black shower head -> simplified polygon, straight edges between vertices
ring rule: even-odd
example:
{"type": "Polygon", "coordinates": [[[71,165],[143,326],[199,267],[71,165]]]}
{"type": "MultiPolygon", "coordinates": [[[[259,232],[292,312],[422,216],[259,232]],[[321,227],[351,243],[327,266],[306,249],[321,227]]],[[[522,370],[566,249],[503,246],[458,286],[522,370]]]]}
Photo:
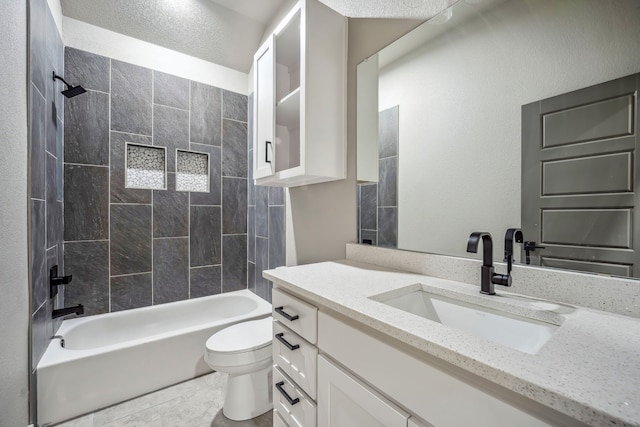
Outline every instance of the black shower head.
{"type": "Polygon", "coordinates": [[[70,98],[71,98],[86,92],[86,88],[85,90],[81,85],[75,86],[68,85],[68,89],[64,90],[61,92],[65,97],[70,98]]]}
{"type": "Polygon", "coordinates": [[[62,77],[58,76],[53,71],[53,78],[54,82],[57,79],[62,81],[67,87],[67,89],[61,92],[65,97],[70,98],[77,96],[86,92],[86,89],[79,85],[75,86],[71,85],[65,81],[62,77]]]}

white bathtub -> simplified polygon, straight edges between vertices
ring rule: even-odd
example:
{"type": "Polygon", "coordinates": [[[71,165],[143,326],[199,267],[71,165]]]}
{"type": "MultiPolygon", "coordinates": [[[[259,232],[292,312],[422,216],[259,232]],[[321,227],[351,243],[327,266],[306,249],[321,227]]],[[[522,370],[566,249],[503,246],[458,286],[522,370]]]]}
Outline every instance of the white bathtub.
{"type": "Polygon", "coordinates": [[[64,348],[60,338],[53,338],[37,367],[38,403],[38,424],[57,423],[207,373],[210,369],[203,358],[206,340],[214,333],[230,325],[247,320],[270,316],[272,306],[248,290],[243,290],[224,294],[101,315],[65,320],[56,334],[64,338],[64,348]]]}

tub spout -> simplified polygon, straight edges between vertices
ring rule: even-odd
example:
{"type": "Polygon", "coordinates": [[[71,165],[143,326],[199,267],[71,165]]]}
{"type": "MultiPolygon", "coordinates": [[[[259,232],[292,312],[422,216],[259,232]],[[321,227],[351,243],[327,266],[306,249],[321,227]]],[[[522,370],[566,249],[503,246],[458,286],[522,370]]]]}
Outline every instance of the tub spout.
{"type": "Polygon", "coordinates": [[[64,316],[71,314],[81,315],[84,314],[84,307],[81,303],[76,306],[69,307],[58,309],[54,309],[52,312],[52,318],[56,318],[64,316]]]}

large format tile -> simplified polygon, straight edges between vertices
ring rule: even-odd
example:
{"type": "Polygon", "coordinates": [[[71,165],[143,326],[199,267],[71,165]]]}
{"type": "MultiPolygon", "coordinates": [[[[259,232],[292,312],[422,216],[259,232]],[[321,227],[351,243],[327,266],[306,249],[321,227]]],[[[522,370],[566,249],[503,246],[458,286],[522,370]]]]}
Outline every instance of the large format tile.
{"type": "MultiPolygon", "coordinates": [[[[63,114],[63,101],[58,95],[64,87],[56,81],[50,78],[46,82],[44,95],[46,99],[46,123],[45,127],[46,143],[46,150],[50,153],[56,156],[56,138],[58,131],[57,126],[58,116],[63,114]]],[[[61,74],[62,72],[58,65],[57,54],[58,48],[57,43],[61,43],[53,18],[48,10],[47,17],[47,63],[51,69],[57,74],[61,74]]]]}
{"type": "Polygon", "coordinates": [[[189,80],[172,75],[164,73],[158,71],[154,71],[154,103],[180,109],[187,110],[189,109],[189,80]]]}
{"type": "Polygon", "coordinates": [[[268,198],[269,188],[264,186],[255,186],[255,198],[256,206],[255,204],[256,228],[256,236],[268,238],[269,237],[268,222],[268,198]]]}
{"type": "Polygon", "coordinates": [[[390,207],[397,206],[397,163],[398,159],[397,156],[379,160],[379,172],[378,195],[378,206],[390,207]]]}
{"type": "Polygon", "coordinates": [[[253,150],[249,150],[248,155],[248,205],[254,205],[254,207],[256,203],[255,198],[255,183],[253,177],[253,150]]]}
{"type": "Polygon", "coordinates": [[[253,146],[253,135],[254,129],[253,125],[254,110],[253,112],[254,104],[253,106],[254,95],[252,91],[248,97],[247,126],[248,124],[247,131],[247,137],[248,135],[247,141],[248,149],[251,150],[253,146]]]}
{"type": "Polygon", "coordinates": [[[259,295],[264,297],[264,295],[260,295],[260,290],[266,286],[268,282],[262,275],[263,271],[269,269],[269,242],[267,238],[257,237],[256,240],[256,252],[255,275],[255,281],[256,291],[259,295]]]}
{"type": "Polygon", "coordinates": [[[152,273],[144,273],[124,276],[111,277],[111,312],[143,307],[152,305],[152,273]]]}
{"type": "Polygon", "coordinates": [[[223,234],[231,234],[246,233],[247,229],[247,180],[242,178],[229,178],[223,177],[223,203],[222,207],[223,219],[223,225],[222,230],[223,234]]]}
{"type": "Polygon", "coordinates": [[[65,80],[74,85],[80,85],[86,89],[108,93],[110,88],[110,58],[70,47],[66,47],[64,51],[65,69],[65,80]]]}
{"type": "Polygon", "coordinates": [[[190,193],[190,201],[191,205],[221,205],[221,190],[222,186],[221,175],[221,148],[208,145],[191,143],[190,146],[190,150],[196,152],[209,153],[209,192],[194,192],[190,193]]]}
{"type": "Polygon", "coordinates": [[[56,245],[63,240],[63,215],[62,204],[57,202],[58,189],[57,188],[57,159],[48,153],[46,155],[46,243],[46,247],[49,248],[56,245]]]}
{"type": "Polygon", "coordinates": [[[256,284],[255,280],[256,268],[255,263],[251,262],[247,262],[247,289],[255,293],[256,291],[256,284]]]}
{"type": "Polygon", "coordinates": [[[151,203],[151,190],[139,189],[125,188],[125,164],[126,142],[130,142],[140,144],[151,145],[152,141],[151,137],[117,132],[111,132],[111,151],[110,174],[110,199],[111,203],[136,203],[147,204],[151,203]]]}
{"type": "Polygon", "coordinates": [[[52,309],[51,303],[47,302],[40,307],[39,310],[32,315],[31,339],[32,341],[31,367],[35,368],[46,350],[47,347],[53,334],[52,309]]]}
{"type": "Polygon", "coordinates": [[[175,191],[175,174],[168,174],[167,190],[153,190],[153,237],[171,237],[188,236],[189,210],[189,194],[185,192],[179,192],[175,191]]]}
{"type": "Polygon", "coordinates": [[[47,65],[46,44],[46,24],[47,0],[31,0],[29,3],[29,15],[30,69],[30,79],[44,97],[45,91],[45,85],[50,77],[50,71],[47,65]]]}
{"type": "Polygon", "coordinates": [[[102,92],[88,91],[84,94],[65,100],[64,127],[64,162],[71,163],[98,165],[109,165],[109,95],[102,92]]]}
{"type": "Polygon", "coordinates": [[[228,292],[247,288],[247,259],[246,255],[247,241],[246,235],[242,234],[236,235],[225,235],[222,237],[223,247],[223,260],[222,265],[223,269],[222,286],[222,292],[228,292]]]}
{"type": "Polygon", "coordinates": [[[158,105],[154,105],[154,132],[153,137],[154,145],[167,148],[167,156],[166,167],[168,172],[176,172],[176,149],[189,150],[189,111],[158,105]]]}
{"type": "Polygon", "coordinates": [[[152,70],[116,60],[111,60],[111,130],[147,135],[152,135],[152,70]]]}
{"type": "Polygon", "coordinates": [[[378,224],[378,246],[385,247],[397,247],[397,208],[382,207],[378,209],[379,213],[378,224]]]}
{"type": "Polygon", "coordinates": [[[247,177],[247,148],[246,144],[247,136],[247,127],[246,123],[224,119],[223,124],[222,165],[222,176],[247,177]]]}
{"type": "Polygon", "coordinates": [[[274,206],[269,208],[269,268],[271,269],[285,265],[285,210],[284,206],[274,206]]]}
{"type": "Polygon", "coordinates": [[[210,206],[192,206],[190,210],[190,265],[193,267],[199,266],[216,265],[221,263],[221,211],[220,207],[210,206]]]}
{"type": "Polygon", "coordinates": [[[83,304],[85,308],[85,315],[90,315],[108,312],[109,308],[109,241],[100,241],[98,242],[68,242],[64,244],[64,274],[73,276],[71,283],[65,286],[65,304],[69,306],[83,304]]]}
{"type": "Polygon", "coordinates": [[[221,293],[222,279],[221,275],[222,273],[222,267],[218,265],[219,266],[201,267],[190,268],[190,298],[194,298],[217,294],[221,293]]]}
{"type": "Polygon", "coordinates": [[[247,122],[248,96],[226,90],[222,90],[223,100],[223,118],[230,119],[243,122],[247,122]]]}
{"type": "Polygon", "coordinates": [[[281,187],[269,187],[269,206],[284,206],[285,202],[285,189],[281,187]]]}
{"type": "Polygon", "coordinates": [[[191,86],[190,117],[190,136],[191,142],[219,146],[221,145],[222,134],[221,123],[221,89],[215,87],[192,81],[191,86]]]}
{"type": "Polygon", "coordinates": [[[395,106],[379,112],[379,158],[381,159],[398,155],[399,118],[399,106],[395,106]]]}
{"type": "Polygon", "coordinates": [[[48,276],[46,270],[46,216],[45,202],[38,200],[31,200],[31,243],[30,247],[31,259],[32,293],[32,313],[36,311],[40,305],[48,298],[48,276]]]}
{"type": "Polygon", "coordinates": [[[30,94],[30,109],[29,122],[30,134],[29,149],[30,167],[31,197],[44,200],[45,196],[45,145],[46,101],[33,84],[29,84],[30,94]]]}
{"type": "Polygon", "coordinates": [[[154,239],[153,244],[153,305],[187,299],[189,296],[189,243],[188,238],[167,238],[165,239],[154,239]]]}
{"type": "Polygon", "coordinates": [[[65,165],[64,172],[64,197],[65,201],[64,214],[64,241],[97,240],[109,239],[108,223],[109,225],[108,182],[108,168],[95,166],[65,165]]]}
{"type": "Polygon", "coordinates": [[[255,229],[255,206],[249,206],[247,216],[247,232],[248,236],[247,249],[247,258],[249,262],[255,263],[255,240],[256,236],[255,229]]]}
{"type": "Polygon", "coordinates": [[[152,242],[151,217],[151,205],[111,205],[111,243],[110,247],[111,275],[118,275],[147,272],[152,270],[151,250],[152,242]]]}
{"type": "Polygon", "coordinates": [[[377,188],[377,184],[360,185],[361,202],[360,217],[360,224],[362,229],[375,230],[377,229],[377,208],[378,204],[377,199],[378,192],[377,188]]]}

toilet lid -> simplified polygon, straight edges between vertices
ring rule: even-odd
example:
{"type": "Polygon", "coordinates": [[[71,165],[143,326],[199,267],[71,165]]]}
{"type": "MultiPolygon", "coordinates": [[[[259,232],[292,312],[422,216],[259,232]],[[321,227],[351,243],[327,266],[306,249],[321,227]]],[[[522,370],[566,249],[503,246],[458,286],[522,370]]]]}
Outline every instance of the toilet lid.
{"type": "Polygon", "coordinates": [[[271,317],[263,319],[243,322],[228,327],[212,335],[206,342],[206,348],[210,351],[228,353],[244,352],[254,350],[271,344],[273,336],[273,321],[271,317]]]}

